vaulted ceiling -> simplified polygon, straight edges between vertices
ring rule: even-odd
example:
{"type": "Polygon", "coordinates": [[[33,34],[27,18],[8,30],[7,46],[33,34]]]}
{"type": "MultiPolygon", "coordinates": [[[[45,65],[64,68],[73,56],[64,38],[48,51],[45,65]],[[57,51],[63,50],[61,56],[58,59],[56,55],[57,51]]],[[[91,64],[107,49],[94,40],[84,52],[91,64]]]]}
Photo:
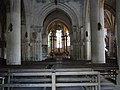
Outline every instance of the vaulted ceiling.
{"type": "MultiPolygon", "coordinates": [[[[116,0],[105,0],[104,8],[105,10],[105,27],[108,28],[108,27],[112,28],[112,29],[114,33],[115,21],[115,14],[116,10],[115,12],[116,8],[116,0]]],[[[5,20],[3,16],[5,16],[6,10],[6,6],[4,5],[8,4],[8,1],[10,0],[0,0],[0,19],[1,21],[5,21],[5,20]]]]}
{"type": "Polygon", "coordinates": [[[109,11],[115,15],[116,5],[116,0],[105,0],[105,9],[109,10],[109,11]]]}
{"type": "Polygon", "coordinates": [[[104,8],[105,18],[104,16],[105,22],[105,28],[107,28],[107,29],[112,31],[114,34],[115,30],[115,21],[116,7],[116,0],[105,0],[104,8]]]}

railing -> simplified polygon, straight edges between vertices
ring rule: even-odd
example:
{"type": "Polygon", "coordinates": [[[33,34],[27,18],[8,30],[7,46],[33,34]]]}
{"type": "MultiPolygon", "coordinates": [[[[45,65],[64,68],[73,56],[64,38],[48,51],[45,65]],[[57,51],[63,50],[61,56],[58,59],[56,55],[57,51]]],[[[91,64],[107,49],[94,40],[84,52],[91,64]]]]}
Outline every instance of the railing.
{"type": "MultiPolygon", "coordinates": [[[[4,84],[4,80],[5,78],[4,77],[0,77],[0,84],[4,84]]],[[[0,90],[4,90],[5,89],[0,87],[0,90]]]]}
{"type": "Polygon", "coordinates": [[[112,80],[116,83],[117,80],[116,80],[118,73],[118,69],[119,71],[118,65],[111,64],[107,64],[99,65],[101,64],[97,64],[94,66],[95,65],[92,66],[93,70],[100,72],[100,76],[101,75],[105,78],[107,78],[112,80]]]}
{"type": "Polygon", "coordinates": [[[96,71],[90,70],[92,69],[83,68],[81,69],[55,69],[57,70],[49,69],[42,69],[44,70],[36,69],[31,69],[33,70],[28,69],[24,69],[20,70],[20,69],[9,70],[9,71],[2,74],[0,74],[2,76],[7,77],[5,76],[9,77],[7,79],[8,81],[3,84],[0,84],[0,87],[4,88],[8,88],[8,90],[11,88],[21,88],[19,87],[23,88],[28,87],[26,88],[31,87],[48,87],[53,88],[50,90],[56,90],[56,88],[61,87],[83,87],[81,86],[92,88],[89,90],[100,90],[100,73],[96,71]]]}

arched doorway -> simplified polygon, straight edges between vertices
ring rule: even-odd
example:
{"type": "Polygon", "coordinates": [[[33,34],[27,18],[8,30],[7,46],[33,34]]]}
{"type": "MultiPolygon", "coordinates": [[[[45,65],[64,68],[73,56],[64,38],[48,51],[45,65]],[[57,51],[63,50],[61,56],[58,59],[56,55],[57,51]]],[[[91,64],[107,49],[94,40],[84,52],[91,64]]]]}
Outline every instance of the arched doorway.
{"type": "Polygon", "coordinates": [[[49,26],[48,29],[48,56],[51,57],[56,57],[69,58],[70,56],[70,39],[69,30],[66,25],[62,22],[58,20],[53,21],[49,26]]]}
{"type": "Polygon", "coordinates": [[[70,58],[70,50],[71,50],[70,46],[70,42],[71,34],[70,36],[72,29],[71,31],[72,25],[71,20],[67,14],[63,11],[59,9],[57,9],[55,10],[49,14],[48,15],[45,19],[44,22],[44,31],[42,37],[43,35],[43,47],[46,46],[47,46],[47,51],[48,57],[49,57],[58,58],[56,57],[65,58],[70,58]]]}

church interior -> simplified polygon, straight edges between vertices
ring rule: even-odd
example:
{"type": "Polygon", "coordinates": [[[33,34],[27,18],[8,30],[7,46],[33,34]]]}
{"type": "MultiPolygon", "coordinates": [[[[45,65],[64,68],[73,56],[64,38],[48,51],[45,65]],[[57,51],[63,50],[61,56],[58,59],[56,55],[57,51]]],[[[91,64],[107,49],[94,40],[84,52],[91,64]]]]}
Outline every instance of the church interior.
{"type": "Polygon", "coordinates": [[[0,0],[0,90],[120,90],[120,28],[120,0],[0,0]]]}

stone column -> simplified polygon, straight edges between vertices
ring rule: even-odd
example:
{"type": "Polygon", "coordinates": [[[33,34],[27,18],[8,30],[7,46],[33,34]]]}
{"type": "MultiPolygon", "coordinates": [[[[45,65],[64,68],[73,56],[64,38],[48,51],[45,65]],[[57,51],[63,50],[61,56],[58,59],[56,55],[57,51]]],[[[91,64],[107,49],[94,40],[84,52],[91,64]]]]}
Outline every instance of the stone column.
{"type": "Polygon", "coordinates": [[[86,22],[85,31],[85,52],[84,56],[85,60],[91,60],[91,45],[90,32],[90,22],[88,22],[90,21],[86,22]]]}
{"type": "Polygon", "coordinates": [[[2,31],[1,20],[0,23],[0,39],[2,36],[2,31]]]}
{"type": "Polygon", "coordinates": [[[80,56],[81,60],[84,60],[84,43],[85,45],[84,40],[84,30],[82,25],[80,28],[80,37],[79,35],[80,39],[80,56]]]}
{"type": "Polygon", "coordinates": [[[91,37],[90,24],[90,15],[89,10],[90,12],[89,4],[89,0],[88,0],[86,5],[86,9],[84,10],[86,10],[85,17],[85,24],[84,29],[85,27],[84,40],[85,45],[84,58],[86,60],[91,60],[91,39],[90,35],[91,37]]]}
{"type": "Polygon", "coordinates": [[[32,20],[31,19],[32,17],[30,13],[26,12],[25,16],[26,14],[26,31],[28,35],[27,39],[26,37],[26,42],[25,42],[27,45],[27,52],[26,50],[27,54],[26,52],[27,61],[30,61],[31,59],[31,49],[30,48],[31,46],[30,41],[31,43],[30,37],[31,23],[32,20]]]}
{"type": "Polygon", "coordinates": [[[108,50],[109,52],[108,51],[108,56],[110,56],[112,51],[112,44],[111,46],[112,41],[112,37],[111,32],[113,30],[107,30],[110,32],[108,34],[109,40],[106,44],[110,45],[109,46],[108,50]]]}
{"type": "Polygon", "coordinates": [[[6,55],[7,59],[7,65],[21,65],[21,20],[20,16],[21,18],[21,12],[20,14],[21,10],[21,0],[10,0],[10,12],[8,9],[7,14],[7,41],[6,39],[7,43],[7,57],[6,55]]]}
{"type": "Polygon", "coordinates": [[[42,35],[43,27],[41,26],[39,34],[39,44],[40,42],[39,47],[39,60],[42,61],[43,60],[42,55],[42,35]]]}
{"type": "MultiPolygon", "coordinates": [[[[2,39],[2,32],[1,21],[0,22],[0,42],[2,39]]],[[[2,50],[0,46],[0,57],[2,57],[2,50]]]]}
{"type": "Polygon", "coordinates": [[[81,30],[82,32],[81,28],[78,27],[77,31],[76,34],[77,32],[76,43],[76,48],[77,54],[76,52],[77,56],[77,58],[76,56],[77,60],[81,60],[82,59],[83,60],[84,51],[83,48],[82,39],[83,41],[82,36],[83,36],[81,30]],[[78,39],[78,37],[79,37],[79,38],[78,39]]]}
{"type": "MultiPolygon", "coordinates": [[[[103,27],[104,29],[104,24],[103,20],[104,22],[103,18],[104,20],[103,16],[104,18],[104,13],[99,9],[101,9],[100,6],[100,0],[90,0],[90,11],[91,25],[91,58],[93,63],[105,63],[105,49],[104,38],[104,34],[103,27]]],[[[102,8],[103,10],[103,7],[102,8]]]]}
{"type": "Polygon", "coordinates": [[[73,40],[72,35],[74,35],[70,32],[69,34],[70,38],[70,58],[73,58],[73,40]]]}
{"type": "Polygon", "coordinates": [[[120,90],[120,5],[119,7],[120,0],[116,0],[116,21],[117,27],[117,31],[116,36],[117,34],[116,38],[117,36],[117,58],[119,67],[119,71],[117,79],[117,84],[115,90],[120,90]]]}
{"type": "Polygon", "coordinates": [[[103,51],[102,53],[103,59],[102,57],[103,63],[106,63],[106,59],[105,56],[106,58],[105,53],[105,39],[106,35],[105,37],[105,31],[104,18],[104,1],[106,0],[99,0],[99,15],[101,26],[101,31],[100,32],[101,36],[100,41],[102,44],[102,46],[100,46],[102,51],[103,51]]]}
{"type": "Polygon", "coordinates": [[[77,53],[76,48],[77,50],[76,41],[77,43],[76,37],[77,33],[76,35],[77,27],[78,26],[73,26],[72,28],[73,32],[72,37],[72,43],[73,47],[72,45],[73,55],[72,57],[74,60],[77,59],[77,53]]]}
{"type": "Polygon", "coordinates": [[[43,28],[38,28],[38,44],[39,42],[38,47],[38,61],[42,61],[42,38],[41,29],[43,28]]]}

